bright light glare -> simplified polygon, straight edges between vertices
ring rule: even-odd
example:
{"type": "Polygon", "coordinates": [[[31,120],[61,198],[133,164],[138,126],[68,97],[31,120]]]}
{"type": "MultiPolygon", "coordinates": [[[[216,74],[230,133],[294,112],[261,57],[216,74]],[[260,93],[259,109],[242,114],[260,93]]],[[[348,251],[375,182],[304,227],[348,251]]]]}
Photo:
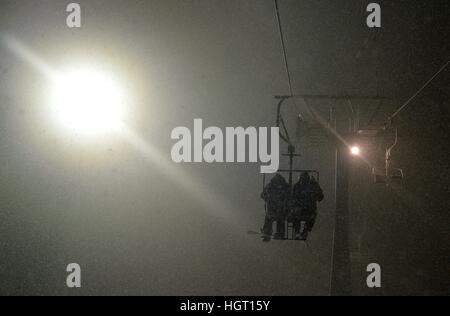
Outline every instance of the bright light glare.
{"type": "Polygon", "coordinates": [[[355,156],[359,156],[361,152],[360,148],[358,146],[355,146],[351,147],[351,154],[355,156]]]}
{"type": "Polygon", "coordinates": [[[122,127],[124,112],[124,95],[117,83],[111,78],[100,72],[90,69],[77,69],[64,72],[54,78],[52,93],[52,106],[57,120],[64,126],[80,134],[93,135],[101,134],[116,131],[122,127]]]}

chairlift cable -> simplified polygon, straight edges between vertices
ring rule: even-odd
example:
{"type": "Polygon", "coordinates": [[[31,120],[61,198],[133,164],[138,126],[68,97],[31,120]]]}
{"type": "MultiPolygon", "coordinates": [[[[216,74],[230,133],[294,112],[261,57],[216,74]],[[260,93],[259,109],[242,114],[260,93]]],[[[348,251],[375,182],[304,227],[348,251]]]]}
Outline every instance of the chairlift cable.
{"type": "MultiPolygon", "coordinates": [[[[283,30],[281,19],[280,9],[279,5],[278,0],[274,0],[275,9],[279,32],[282,50],[283,54],[283,58],[286,72],[288,83],[290,95],[293,99],[294,104],[297,105],[296,101],[294,97],[295,95],[293,90],[292,77],[289,66],[287,55],[286,42],[283,30]]],[[[306,105],[308,110],[312,115],[314,118],[315,116],[309,104],[305,102],[306,105]]],[[[293,145],[289,137],[289,135],[287,135],[289,145],[293,145]]]]}
{"type": "Polygon", "coordinates": [[[275,6],[276,14],[278,25],[280,38],[283,54],[284,63],[286,71],[288,81],[290,96],[294,96],[293,90],[291,73],[290,73],[288,60],[287,57],[286,47],[285,42],[285,38],[283,32],[279,7],[278,0],[274,0],[275,6]]]}
{"type": "Polygon", "coordinates": [[[404,110],[407,106],[431,84],[437,76],[441,74],[447,67],[450,63],[450,59],[440,68],[438,72],[433,75],[417,92],[396,111],[393,115],[389,117],[389,123],[404,110]]]}

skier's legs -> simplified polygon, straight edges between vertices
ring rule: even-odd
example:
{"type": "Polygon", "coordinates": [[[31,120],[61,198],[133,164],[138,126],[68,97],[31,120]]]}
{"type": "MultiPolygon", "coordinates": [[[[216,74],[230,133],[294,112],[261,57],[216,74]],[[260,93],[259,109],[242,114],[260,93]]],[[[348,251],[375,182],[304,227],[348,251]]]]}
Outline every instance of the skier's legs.
{"type": "Polygon", "coordinates": [[[271,236],[273,233],[273,224],[274,220],[270,216],[266,215],[264,225],[262,231],[263,234],[267,236],[271,236]]]}
{"type": "Polygon", "coordinates": [[[284,239],[285,237],[285,220],[283,219],[277,219],[276,223],[277,225],[277,231],[276,235],[277,239],[284,239]]]}
{"type": "Polygon", "coordinates": [[[312,216],[310,218],[307,222],[306,230],[309,232],[313,232],[312,231],[315,225],[317,216],[317,212],[313,212],[312,216]]]}
{"type": "Polygon", "coordinates": [[[294,221],[293,224],[295,236],[299,235],[300,234],[301,226],[301,219],[296,217],[295,219],[294,217],[294,221]]]}

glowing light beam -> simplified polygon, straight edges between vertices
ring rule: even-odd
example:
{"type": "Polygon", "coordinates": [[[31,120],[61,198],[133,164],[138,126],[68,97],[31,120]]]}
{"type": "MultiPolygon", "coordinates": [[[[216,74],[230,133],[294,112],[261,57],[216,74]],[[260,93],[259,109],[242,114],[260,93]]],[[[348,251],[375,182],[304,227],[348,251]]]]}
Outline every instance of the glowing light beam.
{"type": "Polygon", "coordinates": [[[242,222],[234,211],[236,209],[225,199],[211,191],[209,187],[203,185],[193,177],[174,165],[156,149],[131,130],[124,124],[120,124],[123,111],[123,95],[115,82],[101,74],[89,69],[61,72],[56,71],[21,43],[11,37],[1,36],[0,38],[5,45],[20,58],[42,73],[54,84],[53,89],[52,103],[56,108],[56,115],[68,126],[84,132],[93,132],[113,130],[120,126],[120,131],[118,135],[142,153],[152,164],[156,168],[165,174],[173,181],[181,185],[186,192],[190,193],[217,217],[237,227],[242,222]],[[111,110],[111,104],[113,110],[105,115],[106,108],[111,110]],[[82,92],[77,96],[76,91],[82,92]]]}
{"type": "Polygon", "coordinates": [[[96,135],[119,131],[123,125],[123,121],[125,112],[124,99],[124,95],[119,85],[112,78],[99,71],[87,68],[77,68],[62,72],[53,78],[51,97],[51,105],[55,118],[67,128],[77,133],[84,135],[96,135]]]}
{"type": "Polygon", "coordinates": [[[361,150],[359,146],[352,146],[350,149],[351,154],[354,156],[359,156],[361,154],[361,150]]]}

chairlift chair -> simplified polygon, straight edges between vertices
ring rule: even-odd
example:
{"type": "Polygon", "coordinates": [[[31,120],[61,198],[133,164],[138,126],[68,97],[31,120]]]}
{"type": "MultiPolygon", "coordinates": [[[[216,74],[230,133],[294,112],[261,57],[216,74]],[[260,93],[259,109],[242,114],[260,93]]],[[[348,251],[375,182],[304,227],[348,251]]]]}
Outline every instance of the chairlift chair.
{"type": "Polygon", "coordinates": [[[395,132],[395,140],[393,145],[389,147],[386,151],[385,160],[385,168],[373,168],[372,173],[374,177],[374,182],[377,184],[381,183],[389,186],[393,182],[397,183],[401,183],[404,178],[404,173],[402,169],[398,168],[392,168],[392,150],[397,146],[398,142],[398,130],[396,127],[395,132]]]}

